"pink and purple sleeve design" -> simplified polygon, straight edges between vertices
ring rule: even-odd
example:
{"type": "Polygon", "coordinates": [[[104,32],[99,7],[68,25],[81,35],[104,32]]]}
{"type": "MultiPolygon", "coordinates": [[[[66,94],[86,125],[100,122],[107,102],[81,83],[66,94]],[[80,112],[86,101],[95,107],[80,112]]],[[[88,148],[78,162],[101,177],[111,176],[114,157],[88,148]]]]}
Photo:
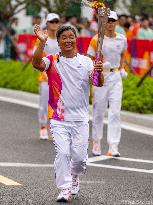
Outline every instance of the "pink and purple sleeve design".
{"type": "Polygon", "coordinates": [[[49,91],[48,111],[48,115],[49,119],[62,120],[64,120],[64,104],[62,100],[60,98],[61,93],[62,89],[62,82],[60,77],[55,67],[54,62],[58,57],[58,55],[52,56],[51,55],[47,57],[50,61],[50,66],[47,72],[48,77],[49,91]]]}

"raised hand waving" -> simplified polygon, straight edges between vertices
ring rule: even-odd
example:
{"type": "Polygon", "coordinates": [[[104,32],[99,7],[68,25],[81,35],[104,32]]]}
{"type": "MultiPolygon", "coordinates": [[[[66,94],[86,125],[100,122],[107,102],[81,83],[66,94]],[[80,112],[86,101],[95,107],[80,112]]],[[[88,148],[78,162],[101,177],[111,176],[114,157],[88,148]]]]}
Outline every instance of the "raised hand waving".
{"type": "Polygon", "coordinates": [[[42,31],[39,25],[35,24],[34,29],[34,31],[38,39],[44,44],[46,43],[48,36],[48,35],[47,31],[42,31]]]}

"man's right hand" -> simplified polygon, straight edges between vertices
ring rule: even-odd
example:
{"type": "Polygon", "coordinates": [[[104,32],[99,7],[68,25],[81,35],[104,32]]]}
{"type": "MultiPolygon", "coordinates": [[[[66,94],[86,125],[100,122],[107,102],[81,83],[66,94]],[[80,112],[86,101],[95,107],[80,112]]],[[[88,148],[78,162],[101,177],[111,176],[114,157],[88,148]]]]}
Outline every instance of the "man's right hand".
{"type": "Polygon", "coordinates": [[[44,32],[41,30],[39,25],[35,24],[34,29],[34,31],[38,39],[44,44],[46,43],[48,36],[48,35],[47,31],[44,31],[44,32]]]}

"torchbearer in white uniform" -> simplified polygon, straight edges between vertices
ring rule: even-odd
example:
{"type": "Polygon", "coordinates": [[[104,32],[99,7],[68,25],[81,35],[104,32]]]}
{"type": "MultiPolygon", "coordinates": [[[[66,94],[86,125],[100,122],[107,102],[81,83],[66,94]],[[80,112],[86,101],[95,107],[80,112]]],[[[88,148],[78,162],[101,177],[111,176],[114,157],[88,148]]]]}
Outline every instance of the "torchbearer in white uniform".
{"type": "MultiPolygon", "coordinates": [[[[123,89],[122,84],[122,78],[127,77],[127,73],[124,69],[124,61],[125,51],[127,47],[127,39],[121,34],[115,32],[115,28],[118,18],[116,12],[110,10],[110,14],[108,17],[108,21],[106,25],[105,35],[104,37],[102,49],[103,61],[104,87],[93,87],[93,116],[92,129],[93,147],[92,151],[93,155],[101,155],[101,140],[103,136],[103,122],[104,114],[109,104],[108,115],[107,143],[108,141],[109,149],[107,155],[110,156],[119,157],[120,155],[118,150],[118,146],[120,142],[121,136],[120,113],[121,108],[122,96],[123,89]]],[[[87,53],[93,60],[96,54],[97,38],[96,34],[91,40],[87,53]]]]}
{"type": "Polygon", "coordinates": [[[93,71],[99,72],[98,86],[103,86],[102,62],[98,62],[93,69],[93,62],[89,57],[76,53],[76,31],[70,26],[63,26],[56,33],[58,44],[62,52],[55,55],[49,55],[43,59],[43,52],[45,45],[48,36],[40,30],[39,26],[35,26],[35,32],[40,42],[34,54],[33,61],[33,66],[41,71],[46,71],[48,77],[49,91],[49,99],[48,106],[50,122],[50,127],[56,151],[56,156],[54,164],[56,179],[56,185],[61,191],[57,198],[57,202],[69,202],[73,195],[77,195],[79,191],[79,176],[85,172],[86,166],[89,133],[88,114],[88,110],[90,81],[93,71]]]}

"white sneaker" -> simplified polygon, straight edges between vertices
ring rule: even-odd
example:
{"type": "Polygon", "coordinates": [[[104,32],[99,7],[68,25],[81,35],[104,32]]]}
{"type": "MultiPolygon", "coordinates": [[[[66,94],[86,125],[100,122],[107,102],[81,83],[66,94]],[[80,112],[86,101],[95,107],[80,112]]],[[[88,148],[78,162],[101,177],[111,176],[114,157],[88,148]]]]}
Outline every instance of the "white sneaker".
{"type": "Polygon", "coordinates": [[[120,157],[120,154],[118,150],[118,146],[115,144],[111,145],[109,145],[109,149],[107,153],[107,156],[118,157],[120,157]]]}
{"type": "Polygon", "coordinates": [[[40,129],[40,140],[48,140],[48,133],[46,128],[42,128],[44,129],[40,129]]]}
{"type": "Polygon", "coordinates": [[[66,202],[64,203],[69,202],[72,200],[72,195],[70,190],[69,189],[65,189],[63,190],[59,193],[59,194],[57,198],[57,202],[66,202]]]}
{"type": "Polygon", "coordinates": [[[101,154],[101,146],[100,142],[93,141],[92,155],[93,154],[95,156],[100,156],[101,154]]]}
{"type": "Polygon", "coordinates": [[[79,176],[72,176],[72,187],[71,192],[73,196],[78,194],[80,189],[79,182],[79,176]]]}

